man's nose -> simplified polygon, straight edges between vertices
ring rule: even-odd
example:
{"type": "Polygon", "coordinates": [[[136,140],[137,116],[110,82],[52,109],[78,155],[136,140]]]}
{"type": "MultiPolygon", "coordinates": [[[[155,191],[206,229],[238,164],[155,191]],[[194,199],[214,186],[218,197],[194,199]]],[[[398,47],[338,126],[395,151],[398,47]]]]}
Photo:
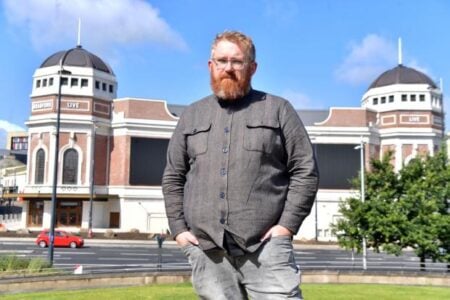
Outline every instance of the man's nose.
{"type": "Polygon", "coordinates": [[[235,70],[234,69],[232,66],[232,61],[227,61],[226,65],[225,66],[224,70],[228,72],[231,71],[235,70]]]}

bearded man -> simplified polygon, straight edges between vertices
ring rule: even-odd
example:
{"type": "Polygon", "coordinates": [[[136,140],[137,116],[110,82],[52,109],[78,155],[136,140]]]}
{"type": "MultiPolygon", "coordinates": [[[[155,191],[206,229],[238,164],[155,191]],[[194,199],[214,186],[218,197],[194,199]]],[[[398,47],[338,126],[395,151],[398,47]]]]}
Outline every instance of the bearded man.
{"type": "Polygon", "coordinates": [[[311,210],[318,187],[318,174],[313,150],[307,133],[297,113],[287,100],[251,88],[251,79],[257,68],[254,45],[250,37],[235,31],[228,31],[216,36],[208,63],[213,94],[188,106],[181,116],[169,144],[166,167],[162,184],[168,220],[172,235],[191,263],[193,285],[200,299],[302,299],[300,288],[300,271],[294,259],[292,239],[311,210]]]}

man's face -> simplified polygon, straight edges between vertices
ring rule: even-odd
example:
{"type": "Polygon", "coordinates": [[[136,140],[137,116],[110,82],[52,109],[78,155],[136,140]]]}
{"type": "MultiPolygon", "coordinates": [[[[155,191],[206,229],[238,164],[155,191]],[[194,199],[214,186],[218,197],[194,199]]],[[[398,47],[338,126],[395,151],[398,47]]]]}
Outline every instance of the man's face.
{"type": "Polygon", "coordinates": [[[251,78],[256,70],[256,63],[248,61],[248,59],[238,45],[228,41],[224,40],[218,43],[214,49],[212,59],[207,62],[210,70],[210,75],[211,87],[214,93],[220,98],[226,100],[235,100],[241,98],[246,95],[250,87],[251,78]]]}

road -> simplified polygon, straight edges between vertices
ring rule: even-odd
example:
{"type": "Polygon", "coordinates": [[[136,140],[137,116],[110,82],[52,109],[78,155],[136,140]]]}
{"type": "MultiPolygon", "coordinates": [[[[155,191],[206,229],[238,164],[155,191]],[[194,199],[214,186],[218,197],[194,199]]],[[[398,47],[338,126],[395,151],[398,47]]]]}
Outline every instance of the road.
{"type": "MultiPolygon", "coordinates": [[[[190,267],[187,260],[177,246],[172,243],[164,243],[160,250],[155,242],[144,243],[131,241],[116,243],[87,240],[85,247],[79,249],[63,248],[55,248],[54,255],[54,266],[72,272],[81,265],[83,274],[90,273],[103,273],[149,271],[158,270],[162,271],[189,270],[190,267]]],[[[334,247],[315,245],[295,245],[295,257],[302,270],[362,270],[362,255],[352,255],[351,251],[347,251],[334,247]]],[[[419,259],[410,251],[405,251],[402,256],[397,257],[383,253],[379,254],[368,251],[367,265],[369,271],[394,271],[419,272],[419,259]]],[[[32,240],[22,241],[18,240],[10,241],[0,241],[0,255],[12,253],[22,257],[47,259],[48,249],[36,246],[32,240]]],[[[428,260],[426,266],[428,272],[446,272],[446,265],[441,263],[433,263],[428,260]]]]}

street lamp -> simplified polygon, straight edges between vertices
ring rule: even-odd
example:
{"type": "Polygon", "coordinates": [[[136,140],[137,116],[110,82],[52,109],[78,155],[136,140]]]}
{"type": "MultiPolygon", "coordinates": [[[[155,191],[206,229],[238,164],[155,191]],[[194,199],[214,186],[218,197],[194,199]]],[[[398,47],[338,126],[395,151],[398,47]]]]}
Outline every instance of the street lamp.
{"type": "MultiPolygon", "coordinates": [[[[361,193],[360,198],[361,196],[361,202],[364,203],[365,201],[365,174],[364,153],[364,144],[362,136],[360,140],[360,145],[355,147],[355,149],[360,149],[360,173],[361,189],[361,193]]],[[[366,239],[364,235],[363,235],[362,239],[363,257],[362,256],[363,264],[363,270],[367,270],[367,252],[366,239]]]]}
{"type": "Polygon", "coordinates": [[[94,181],[95,171],[95,154],[96,132],[96,122],[94,122],[93,125],[92,134],[91,155],[91,161],[90,182],[90,191],[89,206],[89,210],[88,231],[88,237],[91,238],[93,237],[92,225],[93,217],[93,205],[94,189],[95,179],[94,181]]]}
{"type": "MultiPolygon", "coordinates": [[[[318,210],[317,193],[314,200],[314,211],[315,217],[314,215],[315,223],[315,240],[317,243],[318,239],[318,210]]],[[[313,145],[312,143],[314,155],[315,160],[317,160],[317,145],[314,141],[313,145]]]]}
{"type": "Polygon", "coordinates": [[[49,241],[48,260],[51,267],[53,265],[54,251],[54,236],[56,220],[56,212],[57,190],[58,174],[59,152],[59,141],[60,129],[61,107],[61,99],[62,79],[62,75],[70,75],[71,72],[63,69],[64,63],[69,53],[76,48],[71,49],[66,51],[60,60],[59,65],[59,72],[58,70],[59,78],[57,100],[56,134],[55,139],[54,156],[53,183],[52,187],[51,210],[51,217],[49,235],[49,241]]]}

